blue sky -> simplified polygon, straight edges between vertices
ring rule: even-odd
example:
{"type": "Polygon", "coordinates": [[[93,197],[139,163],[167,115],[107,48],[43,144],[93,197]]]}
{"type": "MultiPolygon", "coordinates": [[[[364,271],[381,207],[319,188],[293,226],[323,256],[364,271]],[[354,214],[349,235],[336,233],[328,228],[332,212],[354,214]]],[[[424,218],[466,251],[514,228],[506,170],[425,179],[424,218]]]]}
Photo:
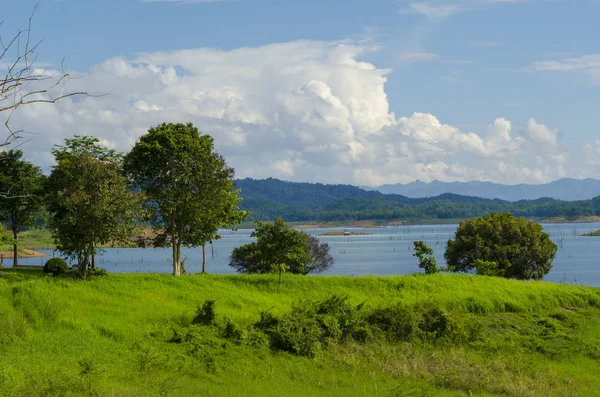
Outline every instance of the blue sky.
{"type": "MultiPolygon", "coordinates": [[[[16,122],[43,136],[23,147],[31,156],[50,165],[52,161],[44,147],[77,133],[99,134],[107,144],[126,151],[151,124],[163,121],[192,121],[216,139],[217,148],[242,176],[374,185],[415,180],[487,180],[506,183],[545,182],[562,177],[599,177],[600,147],[597,120],[600,95],[599,0],[537,0],[295,1],[238,0],[226,1],[179,1],[41,0],[34,19],[33,38],[43,39],[37,63],[50,70],[72,54],[71,70],[86,75],[71,85],[91,92],[108,94],[109,99],[74,100],[51,109],[21,111],[16,122]]],[[[5,23],[0,29],[3,39],[25,25],[35,2],[25,0],[4,5],[5,23]]]]}

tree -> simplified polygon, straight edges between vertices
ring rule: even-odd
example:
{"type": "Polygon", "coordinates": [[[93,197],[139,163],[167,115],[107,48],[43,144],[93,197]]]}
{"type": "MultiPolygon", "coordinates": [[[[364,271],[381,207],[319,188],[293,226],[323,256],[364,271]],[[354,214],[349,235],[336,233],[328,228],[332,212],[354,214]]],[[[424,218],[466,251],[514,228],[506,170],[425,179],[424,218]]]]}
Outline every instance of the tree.
{"type": "Polygon", "coordinates": [[[439,272],[436,259],[432,257],[433,253],[433,249],[427,245],[424,241],[414,241],[414,248],[415,252],[413,255],[419,259],[419,267],[425,270],[425,274],[433,274],[439,272]],[[429,257],[424,256],[429,254],[429,257]]]}
{"type": "Polygon", "coordinates": [[[230,266],[234,267],[239,273],[271,273],[276,272],[281,274],[285,271],[295,274],[308,274],[312,272],[322,272],[326,270],[333,264],[334,260],[329,253],[329,246],[325,243],[320,244],[318,239],[300,231],[289,229],[281,218],[277,218],[273,223],[264,223],[260,221],[255,221],[255,230],[250,236],[256,237],[257,241],[234,249],[230,258],[230,266]]]}
{"type": "Polygon", "coordinates": [[[9,145],[22,137],[24,131],[11,128],[11,119],[18,109],[23,106],[36,103],[55,103],[65,98],[80,95],[88,95],[84,92],[66,92],[67,86],[72,77],[68,70],[68,64],[63,63],[59,72],[51,74],[46,70],[40,69],[34,67],[35,62],[41,42],[32,42],[31,37],[33,17],[35,13],[35,9],[29,19],[27,28],[20,30],[14,35],[4,38],[0,34],[0,62],[5,70],[4,76],[0,76],[0,114],[5,115],[4,124],[8,131],[8,135],[4,141],[0,141],[0,148],[9,145]]]}
{"type": "Polygon", "coordinates": [[[13,255],[13,267],[18,266],[18,247],[19,243],[18,236],[24,227],[31,226],[36,216],[43,206],[43,184],[44,176],[40,168],[22,159],[23,152],[19,150],[12,150],[0,152],[0,184],[4,193],[0,197],[0,222],[5,223],[12,233],[13,255]]]}
{"type": "Polygon", "coordinates": [[[310,261],[302,269],[301,274],[306,274],[314,272],[319,273],[326,271],[333,265],[334,259],[329,252],[329,245],[326,243],[321,243],[316,237],[308,235],[308,250],[310,257],[310,261]]]}
{"type": "Polygon", "coordinates": [[[68,257],[77,259],[84,280],[92,257],[92,267],[95,267],[95,254],[98,245],[113,242],[128,241],[134,232],[138,212],[139,194],[129,191],[127,178],[122,173],[122,166],[119,155],[113,151],[101,147],[97,138],[75,136],[75,138],[66,140],[66,146],[58,146],[52,151],[58,163],[52,170],[47,182],[47,208],[51,215],[50,226],[59,251],[68,257]]]}
{"type": "Polygon", "coordinates": [[[145,206],[149,215],[149,220],[156,234],[153,240],[155,247],[171,246],[173,274],[178,277],[181,273],[181,246],[203,247],[203,271],[205,271],[206,256],[204,248],[205,244],[216,238],[219,227],[228,227],[240,223],[247,217],[248,213],[239,209],[238,204],[241,200],[234,184],[234,170],[227,165],[223,157],[214,151],[214,142],[211,136],[201,134],[191,123],[183,124],[164,123],[148,130],[148,134],[142,136],[125,159],[125,170],[135,188],[143,190],[147,199],[145,206]]]}
{"type": "Polygon", "coordinates": [[[467,272],[474,271],[479,274],[491,275],[517,279],[531,279],[540,280],[550,271],[557,249],[556,243],[552,242],[548,234],[542,231],[541,225],[530,222],[520,217],[516,218],[508,213],[493,213],[481,217],[461,222],[456,232],[455,239],[448,241],[445,257],[449,270],[459,272],[467,272]]]}

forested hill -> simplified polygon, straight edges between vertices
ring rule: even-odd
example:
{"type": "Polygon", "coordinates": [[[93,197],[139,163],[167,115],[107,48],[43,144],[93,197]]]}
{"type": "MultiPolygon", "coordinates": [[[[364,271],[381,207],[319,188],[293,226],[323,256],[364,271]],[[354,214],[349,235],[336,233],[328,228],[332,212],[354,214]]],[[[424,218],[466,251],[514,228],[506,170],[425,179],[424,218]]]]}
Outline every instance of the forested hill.
{"type": "Polygon", "coordinates": [[[394,194],[385,194],[375,191],[367,191],[351,185],[327,185],[316,183],[297,183],[270,178],[265,180],[245,179],[235,181],[237,186],[242,191],[241,195],[245,200],[240,204],[243,209],[252,211],[251,219],[270,220],[280,216],[288,221],[316,221],[320,222],[337,221],[378,220],[384,221],[397,220],[416,221],[420,220],[468,218],[482,215],[489,212],[510,212],[517,216],[546,218],[561,217],[572,219],[583,216],[600,215],[600,196],[590,200],[572,201],[564,201],[545,198],[512,202],[496,199],[488,199],[447,193],[435,197],[421,198],[411,198],[394,194]]]}

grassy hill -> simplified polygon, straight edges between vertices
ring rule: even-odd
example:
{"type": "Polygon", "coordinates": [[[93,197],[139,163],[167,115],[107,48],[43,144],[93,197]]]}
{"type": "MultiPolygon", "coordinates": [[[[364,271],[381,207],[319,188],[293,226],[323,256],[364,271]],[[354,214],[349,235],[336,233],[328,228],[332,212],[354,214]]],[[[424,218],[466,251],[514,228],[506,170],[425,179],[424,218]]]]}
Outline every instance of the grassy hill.
{"type": "Polygon", "coordinates": [[[520,282],[495,278],[452,275],[380,277],[320,277],[286,276],[280,285],[275,276],[221,275],[198,275],[175,278],[167,275],[123,274],[97,276],[85,282],[69,277],[48,277],[32,269],[2,269],[0,280],[0,396],[58,396],[81,395],[112,396],[555,396],[595,396],[600,386],[600,289],[538,282],[520,282]]]}

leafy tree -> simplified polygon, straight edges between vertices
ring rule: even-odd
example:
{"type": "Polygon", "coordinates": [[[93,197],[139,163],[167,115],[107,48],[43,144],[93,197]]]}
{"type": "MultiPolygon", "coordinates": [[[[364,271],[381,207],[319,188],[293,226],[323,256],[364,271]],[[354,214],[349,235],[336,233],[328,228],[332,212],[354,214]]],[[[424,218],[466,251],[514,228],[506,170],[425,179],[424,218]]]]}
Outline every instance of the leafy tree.
{"type": "Polygon", "coordinates": [[[112,151],[101,146],[96,138],[76,136],[74,139],[66,140],[66,146],[57,146],[53,151],[58,163],[53,169],[47,181],[47,208],[51,215],[50,226],[59,251],[70,258],[77,258],[83,279],[87,277],[88,266],[92,257],[92,267],[95,268],[95,254],[98,245],[111,242],[128,241],[135,229],[139,202],[139,194],[132,192],[128,189],[126,177],[122,173],[122,168],[119,155],[112,151]],[[89,144],[88,150],[80,150],[81,147],[89,144]]]}
{"type": "Polygon", "coordinates": [[[113,149],[110,149],[99,144],[100,140],[96,137],[88,136],[74,135],[74,137],[70,139],[65,139],[65,145],[55,145],[52,151],[53,154],[57,163],[68,158],[75,157],[85,154],[89,154],[94,158],[98,160],[110,162],[113,161],[119,163],[122,161],[122,155],[117,152],[113,149]]]}
{"type": "Polygon", "coordinates": [[[433,274],[439,272],[436,259],[432,257],[433,253],[433,249],[427,245],[424,241],[414,241],[414,248],[415,252],[413,255],[419,259],[419,267],[425,270],[425,274],[433,274]],[[426,255],[430,255],[427,258],[426,255]]]}
{"type": "MultiPolygon", "coordinates": [[[[134,186],[142,190],[147,196],[146,206],[150,222],[156,233],[153,244],[159,247],[170,246],[172,250],[173,275],[177,276],[181,275],[181,246],[202,246],[205,254],[204,245],[216,238],[219,227],[227,227],[240,223],[247,217],[248,213],[239,209],[238,204],[241,200],[234,184],[234,170],[227,165],[223,157],[214,151],[213,137],[206,135],[202,135],[193,124],[176,124],[168,123],[149,129],[148,134],[142,136],[125,159],[125,170],[134,186]]],[[[205,271],[206,255],[203,254],[203,271],[205,271]]]]}
{"type": "Polygon", "coordinates": [[[13,261],[15,268],[18,264],[18,236],[24,227],[33,225],[36,216],[43,206],[43,183],[44,177],[40,168],[22,159],[23,153],[19,150],[12,150],[0,152],[0,184],[4,193],[0,197],[0,221],[6,224],[12,233],[13,255],[13,261]]]}
{"type": "Polygon", "coordinates": [[[493,213],[481,217],[461,222],[456,232],[455,239],[448,241],[445,257],[450,271],[465,272],[474,271],[480,274],[499,276],[517,279],[542,279],[550,270],[558,247],[551,240],[548,234],[542,231],[541,225],[530,222],[522,218],[516,218],[508,213],[493,213]]]}
{"type": "Polygon", "coordinates": [[[230,266],[234,267],[239,273],[270,273],[275,272],[281,274],[286,271],[295,274],[307,274],[311,272],[322,272],[326,270],[333,264],[334,260],[329,253],[329,246],[325,243],[320,244],[318,239],[300,231],[289,229],[281,218],[277,218],[273,223],[264,223],[260,221],[255,221],[255,230],[250,236],[256,237],[257,241],[234,249],[230,259],[230,266]]]}

